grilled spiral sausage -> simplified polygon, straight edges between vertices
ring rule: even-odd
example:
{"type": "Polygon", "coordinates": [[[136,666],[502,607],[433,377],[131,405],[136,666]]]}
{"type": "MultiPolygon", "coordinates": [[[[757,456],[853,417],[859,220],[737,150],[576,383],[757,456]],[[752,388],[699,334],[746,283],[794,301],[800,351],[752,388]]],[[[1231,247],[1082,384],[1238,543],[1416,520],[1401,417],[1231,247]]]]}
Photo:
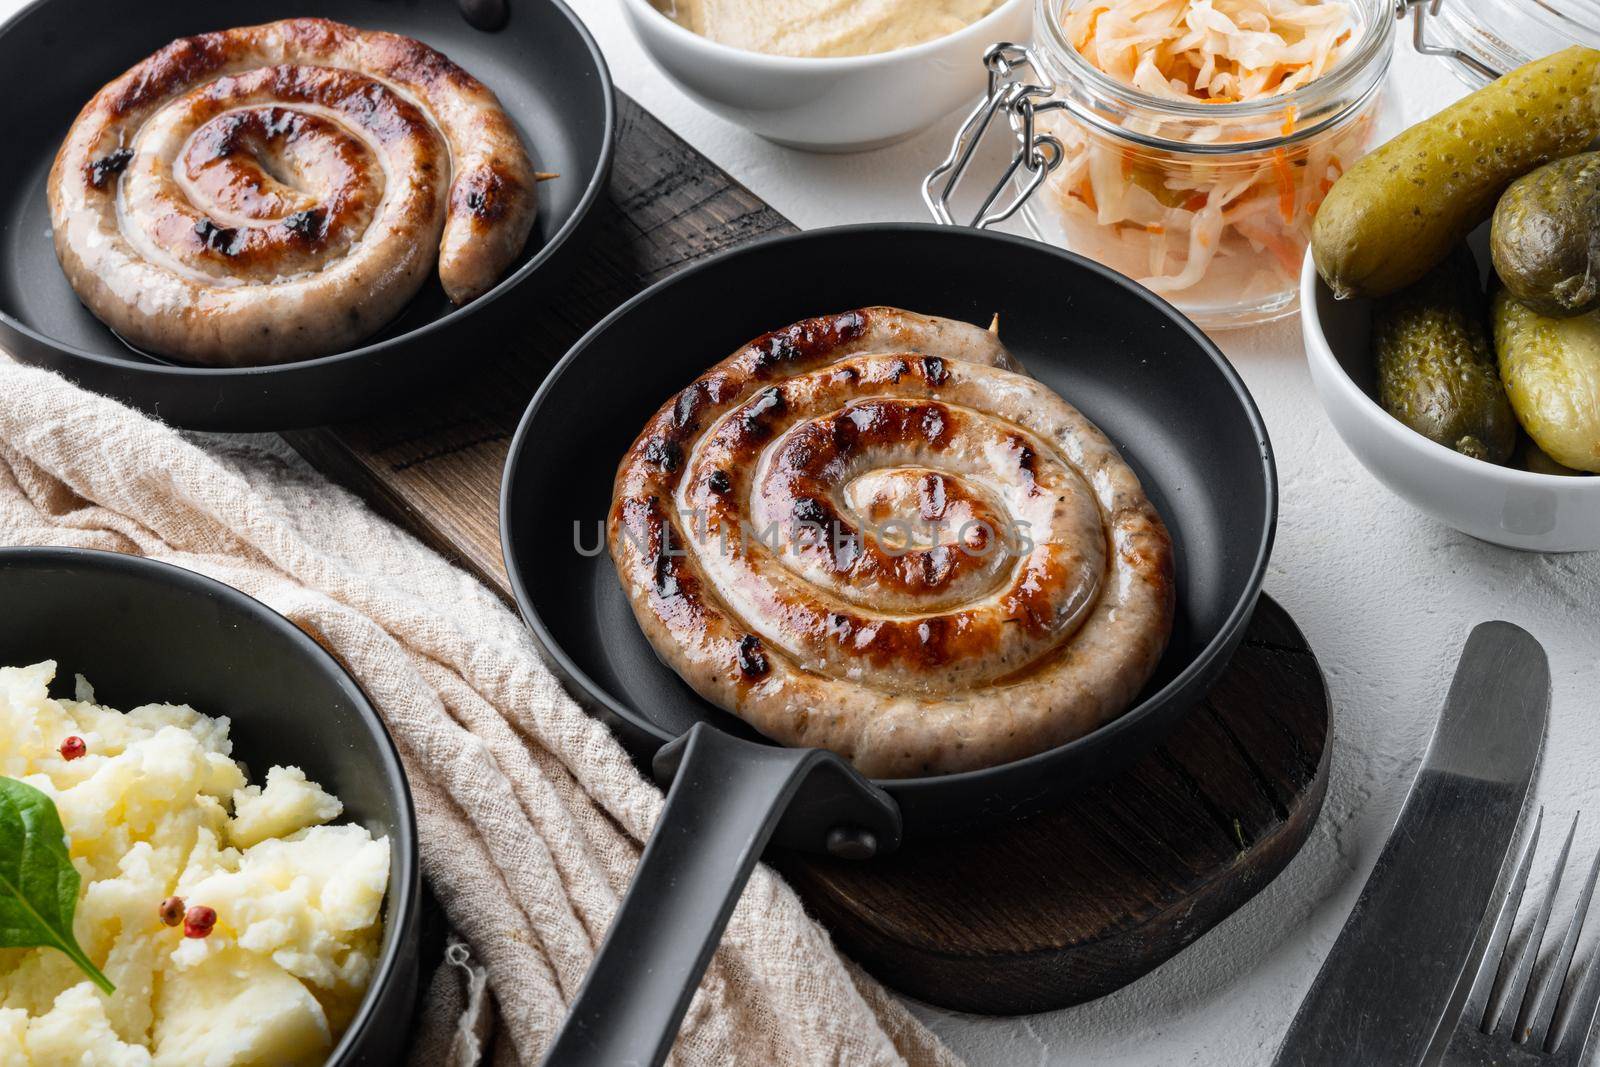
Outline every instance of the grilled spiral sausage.
{"type": "Polygon", "coordinates": [[[410,38],[303,17],[173,41],[104,87],[82,110],[58,153],[47,185],[55,248],[68,280],[90,310],[134,346],[188,362],[218,365],[275,363],[339,351],[370,335],[396,315],[425,282],[434,259],[449,299],[464,304],[490,289],[522,250],[536,216],[535,174],[519,135],[490,90],[438,52],[410,38]]]}
{"type": "Polygon", "coordinates": [[[800,322],[752,341],[700,377],[657,411],[620,464],[607,528],[610,552],[640,625],[660,656],[700,694],[783,744],[831,748],[871,776],[889,778],[964,771],[1018,759],[1079,737],[1126,710],[1153,672],[1170,636],[1174,608],[1173,555],[1165,526],[1116,448],[1080,412],[1023,372],[991,331],[889,308],[870,308],[800,322]]]}

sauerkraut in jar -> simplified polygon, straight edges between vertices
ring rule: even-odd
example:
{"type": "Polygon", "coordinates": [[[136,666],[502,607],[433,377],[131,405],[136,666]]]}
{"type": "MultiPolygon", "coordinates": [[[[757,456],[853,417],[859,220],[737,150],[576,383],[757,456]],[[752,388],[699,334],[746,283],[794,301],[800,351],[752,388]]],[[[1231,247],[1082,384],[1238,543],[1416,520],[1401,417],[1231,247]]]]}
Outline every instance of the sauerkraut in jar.
{"type": "Polygon", "coordinates": [[[1094,258],[1160,293],[1203,326],[1218,327],[1260,322],[1292,312],[1313,215],[1332,184],[1373,142],[1379,92],[1392,50],[1392,15],[1380,0],[1040,0],[1035,54],[1055,83],[1059,104],[1039,111],[1040,128],[1062,142],[1062,159],[1022,211],[1039,236],[1094,258]]]}

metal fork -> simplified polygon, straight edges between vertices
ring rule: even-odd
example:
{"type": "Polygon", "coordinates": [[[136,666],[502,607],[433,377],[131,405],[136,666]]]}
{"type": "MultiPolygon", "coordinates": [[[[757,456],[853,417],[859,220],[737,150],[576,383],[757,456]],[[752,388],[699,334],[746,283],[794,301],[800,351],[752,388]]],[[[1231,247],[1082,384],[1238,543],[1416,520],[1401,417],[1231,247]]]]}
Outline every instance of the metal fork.
{"type": "Polygon", "coordinates": [[[1571,964],[1600,871],[1600,854],[1595,855],[1554,963],[1539,982],[1531,982],[1562,875],[1567,865],[1577,823],[1575,816],[1525,945],[1515,960],[1506,950],[1526,886],[1542,822],[1541,809],[1492,930],[1486,952],[1443,1059],[1444,1067],[1574,1067],[1587,1061],[1593,1049],[1594,1022],[1600,1003],[1600,956],[1592,960],[1580,984],[1571,964]]]}

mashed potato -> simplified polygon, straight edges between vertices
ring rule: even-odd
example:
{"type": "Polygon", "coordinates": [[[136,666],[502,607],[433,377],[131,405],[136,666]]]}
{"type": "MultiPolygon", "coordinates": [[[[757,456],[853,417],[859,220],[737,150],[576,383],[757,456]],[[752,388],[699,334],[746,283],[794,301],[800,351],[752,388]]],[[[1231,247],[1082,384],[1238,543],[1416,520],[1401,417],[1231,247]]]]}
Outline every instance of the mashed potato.
{"type": "Polygon", "coordinates": [[[0,775],[21,780],[49,795],[57,806],[83,886],[74,924],[77,941],[116,987],[114,995],[103,995],[65,955],[50,949],[0,949],[0,1065],[187,1065],[300,1064],[321,1062],[360,1004],[377,957],[389,864],[389,842],[353,825],[324,826],[342,813],[342,805],[294,767],[272,767],[263,787],[248,786],[242,766],[230,757],[229,722],[181,705],[146,705],[125,713],[93,703],[93,693],[80,678],[77,701],[49,698],[55,663],[0,669],[0,775]],[[171,895],[214,909],[218,919],[209,937],[193,938],[161,921],[159,905],[171,895]],[[68,735],[84,739],[87,753],[69,761],[58,750],[68,735]]]}

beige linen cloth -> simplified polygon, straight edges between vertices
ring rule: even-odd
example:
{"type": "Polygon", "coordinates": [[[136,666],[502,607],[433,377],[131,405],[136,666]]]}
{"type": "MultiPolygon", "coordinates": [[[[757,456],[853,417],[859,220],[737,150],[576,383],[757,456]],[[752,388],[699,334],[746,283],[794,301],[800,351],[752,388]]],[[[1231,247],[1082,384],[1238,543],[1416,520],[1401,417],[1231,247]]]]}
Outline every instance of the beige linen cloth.
{"type": "MultiPolygon", "coordinates": [[[[581,711],[541,665],[521,623],[490,591],[279,449],[233,440],[193,439],[41,370],[16,365],[0,353],[0,544],[65,545],[145,555],[209,575],[264,601],[316,636],[342,659],[382,711],[400,752],[415,795],[423,870],[460,939],[427,992],[413,1063],[477,1063],[482,977],[494,997],[492,1062],[535,1064],[552,1039],[593,958],[663,801],[658,789],[639,775],[608,731],[581,711]]],[[[944,1064],[955,1060],[885,989],[835,953],[826,932],[806,915],[794,893],[766,867],[756,870],[691,1007],[673,1054],[677,1062],[695,1064],[944,1064]]]]}

